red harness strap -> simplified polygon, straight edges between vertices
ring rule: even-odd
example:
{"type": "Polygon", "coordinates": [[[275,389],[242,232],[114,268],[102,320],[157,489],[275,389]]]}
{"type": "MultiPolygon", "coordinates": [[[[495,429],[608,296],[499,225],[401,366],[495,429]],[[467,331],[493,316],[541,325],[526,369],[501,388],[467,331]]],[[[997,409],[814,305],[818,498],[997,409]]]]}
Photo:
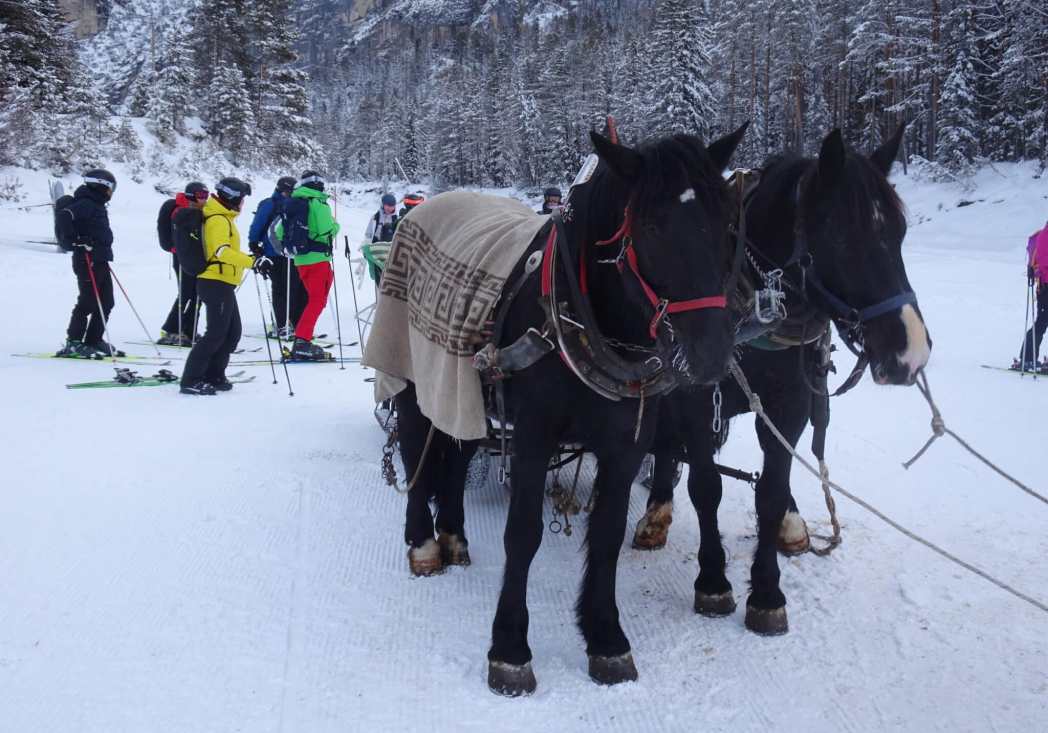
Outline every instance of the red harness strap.
{"type": "MultiPolygon", "coordinates": [[[[726,296],[713,296],[685,301],[670,302],[666,299],[660,299],[640,273],[636,255],[632,245],[631,233],[632,229],[632,217],[627,206],[623,223],[618,231],[609,239],[596,242],[596,246],[601,246],[624,240],[623,252],[630,268],[640,283],[646,295],[656,312],[649,326],[649,333],[653,339],[657,339],[657,329],[663,318],[668,314],[677,313],[706,308],[726,308],[726,296]]],[[[543,295],[550,295],[550,280],[552,269],[552,243],[556,235],[556,227],[551,230],[543,260],[542,289],[543,295]]],[[[585,242],[580,249],[580,288],[583,293],[589,292],[585,264],[585,242]]],[[[620,260],[617,266],[621,274],[624,265],[620,260]]]]}

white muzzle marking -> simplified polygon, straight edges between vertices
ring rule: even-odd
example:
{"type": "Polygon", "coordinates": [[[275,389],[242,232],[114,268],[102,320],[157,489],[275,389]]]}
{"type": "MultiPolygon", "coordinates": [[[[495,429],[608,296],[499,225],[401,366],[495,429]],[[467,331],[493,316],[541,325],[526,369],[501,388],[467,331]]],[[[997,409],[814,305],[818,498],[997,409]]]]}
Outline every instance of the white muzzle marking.
{"type": "Polygon", "coordinates": [[[927,331],[924,323],[912,305],[908,304],[902,307],[900,315],[907,337],[907,348],[897,355],[898,362],[902,365],[908,366],[911,379],[915,376],[917,371],[926,365],[930,357],[930,346],[927,331]]]}

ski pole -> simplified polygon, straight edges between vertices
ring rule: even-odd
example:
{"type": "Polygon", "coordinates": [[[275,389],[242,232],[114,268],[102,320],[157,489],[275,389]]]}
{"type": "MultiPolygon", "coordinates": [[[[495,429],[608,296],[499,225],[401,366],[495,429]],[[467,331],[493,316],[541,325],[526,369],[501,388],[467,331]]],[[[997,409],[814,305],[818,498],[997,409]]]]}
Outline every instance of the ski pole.
{"type": "Polygon", "coordinates": [[[179,349],[182,345],[182,338],[184,333],[183,328],[183,310],[184,308],[182,298],[182,272],[179,265],[178,274],[178,304],[179,311],[178,313],[179,349]]]}
{"type": "Polygon", "coordinates": [[[112,343],[112,340],[109,333],[107,320],[104,313],[96,280],[94,275],[91,261],[86,247],[84,251],[85,258],[96,299],[98,307],[98,312],[103,322],[105,336],[112,361],[116,365],[115,348],[112,343]]]}
{"type": "MultiPolygon", "coordinates": [[[[275,367],[273,362],[271,349],[267,329],[264,333],[267,347],[267,352],[271,367],[271,371],[273,378],[273,384],[277,384],[278,382],[275,371],[275,367]]],[[[255,272],[256,291],[260,308],[260,315],[262,319],[263,325],[265,328],[265,319],[261,296],[261,290],[258,281],[258,274],[255,272]]]]}
{"type": "Polygon", "coordinates": [[[1026,376],[1022,373],[1026,371],[1027,349],[1030,334],[1029,329],[1029,320],[1031,309],[1031,290],[1030,281],[1028,277],[1028,285],[1026,289],[1026,306],[1024,312],[1024,333],[1022,345],[1020,353],[1019,368],[1021,376],[1026,376]]]}
{"type": "Polygon", "coordinates": [[[198,323],[200,307],[199,298],[199,294],[194,300],[193,334],[190,346],[195,347],[198,330],[198,323]]]}
{"type": "MultiPolygon", "coordinates": [[[[280,334],[280,329],[276,327],[275,309],[274,309],[272,297],[269,290],[266,289],[267,298],[270,305],[271,313],[274,314],[274,330],[280,351],[283,355],[283,343],[280,334]]],[[[268,330],[265,335],[268,339],[268,330]]]]}
{"type": "Polygon", "coordinates": [[[348,265],[350,269],[351,279],[351,290],[354,302],[354,315],[358,330],[359,344],[363,355],[364,342],[359,315],[359,308],[356,293],[356,284],[353,275],[353,266],[350,254],[348,235],[345,238],[345,250],[348,265]]]}
{"type": "MultiPolygon", "coordinates": [[[[111,274],[121,290],[125,297],[134,314],[142,327],[146,337],[147,342],[152,341],[147,328],[137,312],[127,293],[115,273],[115,272],[110,263],[109,268],[111,274]]],[[[156,351],[157,355],[162,358],[162,354],[157,347],[156,351]]]]}
{"type": "Polygon", "coordinates": [[[336,326],[339,344],[340,358],[340,370],[345,370],[343,352],[342,338],[341,334],[340,323],[339,304],[337,290],[337,279],[335,273],[335,269],[332,263],[331,273],[332,271],[332,281],[335,298],[335,306],[336,326]]]}
{"type": "MultiPolygon", "coordinates": [[[[286,274],[287,285],[285,301],[285,329],[290,329],[291,322],[290,321],[291,284],[291,268],[295,267],[293,259],[287,257],[287,255],[284,255],[287,261],[287,276],[286,274]]],[[[298,302],[299,298],[295,300],[298,302]]]]}

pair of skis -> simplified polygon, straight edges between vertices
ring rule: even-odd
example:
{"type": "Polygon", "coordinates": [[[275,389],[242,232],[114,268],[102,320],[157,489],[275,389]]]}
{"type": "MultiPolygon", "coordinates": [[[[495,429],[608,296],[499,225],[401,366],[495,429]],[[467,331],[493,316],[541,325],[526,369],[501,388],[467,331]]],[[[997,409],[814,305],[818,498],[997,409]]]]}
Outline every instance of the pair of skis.
{"type": "MultiPolygon", "coordinates": [[[[71,384],[65,385],[69,389],[82,389],[153,386],[176,385],[180,383],[180,378],[166,369],[162,369],[151,377],[144,377],[126,368],[116,369],[116,374],[112,380],[71,384]]],[[[227,377],[230,382],[236,384],[253,382],[257,377],[242,378],[245,372],[241,371],[232,374],[227,377]]]]}

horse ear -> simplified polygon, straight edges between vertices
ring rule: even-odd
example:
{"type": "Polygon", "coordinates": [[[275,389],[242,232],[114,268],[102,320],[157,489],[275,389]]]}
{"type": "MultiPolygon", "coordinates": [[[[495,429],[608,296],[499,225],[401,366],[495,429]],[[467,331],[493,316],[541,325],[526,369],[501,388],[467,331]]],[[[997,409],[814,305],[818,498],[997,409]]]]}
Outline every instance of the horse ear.
{"type": "Polygon", "coordinates": [[[842,136],[839,128],[835,128],[823,141],[818,160],[818,176],[823,185],[832,186],[845,167],[846,151],[842,136]]]}
{"type": "Polygon", "coordinates": [[[901,144],[906,125],[906,123],[902,123],[891,137],[882,143],[870,156],[871,162],[887,176],[890,172],[893,162],[896,160],[901,144]]]}
{"type": "Polygon", "coordinates": [[[719,172],[727,168],[733,154],[737,148],[751,122],[747,121],[735,131],[715,141],[708,146],[707,152],[715,168],[719,172]]]}
{"type": "Polygon", "coordinates": [[[645,165],[643,157],[633,149],[613,143],[592,130],[590,135],[595,151],[599,158],[605,162],[614,174],[630,182],[636,181],[640,177],[645,165]]]}

